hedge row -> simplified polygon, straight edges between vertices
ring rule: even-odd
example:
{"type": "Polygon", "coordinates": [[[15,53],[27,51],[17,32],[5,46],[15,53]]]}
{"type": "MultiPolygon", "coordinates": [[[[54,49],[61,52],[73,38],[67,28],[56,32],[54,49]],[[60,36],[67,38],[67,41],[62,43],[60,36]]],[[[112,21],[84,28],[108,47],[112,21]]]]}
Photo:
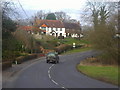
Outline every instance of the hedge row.
{"type": "Polygon", "coordinates": [[[41,54],[37,54],[37,57],[44,57],[46,55],[43,53],[39,53],[41,54]]]}
{"type": "Polygon", "coordinates": [[[37,58],[37,55],[35,54],[31,54],[33,55],[21,56],[16,58],[13,62],[14,63],[20,64],[25,61],[31,60],[32,59],[37,58]]]}
{"type": "MultiPolygon", "coordinates": [[[[55,51],[59,53],[57,54],[60,54],[66,51],[73,49],[73,45],[63,44],[55,48],[55,51]]],[[[76,45],[75,48],[79,48],[85,46],[81,44],[82,45],[76,45]]]]}
{"type": "Polygon", "coordinates": [[[12,67],[12,62],[10,61],[4,61],[6,62],[2,62],[2,70],[8,69],[8,68],[12,67]]]}
{"type": "Polygon", "coordinates": [[[63,44],[55,48],[55,51],[59,53],[57,54],[60,54],[64,52],[73,48],[72,45],[63,44]]]}

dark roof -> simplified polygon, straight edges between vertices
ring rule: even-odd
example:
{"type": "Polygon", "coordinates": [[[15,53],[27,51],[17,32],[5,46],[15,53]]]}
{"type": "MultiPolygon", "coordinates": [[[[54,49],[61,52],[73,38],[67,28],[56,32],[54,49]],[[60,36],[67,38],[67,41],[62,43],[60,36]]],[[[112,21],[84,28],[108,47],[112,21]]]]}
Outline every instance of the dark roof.
{"type": "Polygon", "coordinates": [[[70,29],[81,30],[81,28],[79,24],[77,23],[73,23],[63,22],[64,26],[66,29],[70,29]]]}
{"type": "Polygon", "coordinates": [[[58,20],[36,20],[37,24],[40,26],[44,24],[48,26],[46,27],[51,27],[60,28],[64,28],[64,26],[62,22],[58,20]]]}

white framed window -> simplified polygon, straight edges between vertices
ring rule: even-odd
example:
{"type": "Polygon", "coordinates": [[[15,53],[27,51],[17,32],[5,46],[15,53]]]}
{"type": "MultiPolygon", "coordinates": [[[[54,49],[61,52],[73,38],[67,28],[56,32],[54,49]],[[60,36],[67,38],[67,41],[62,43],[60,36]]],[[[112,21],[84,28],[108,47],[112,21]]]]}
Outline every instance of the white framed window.
{"type": "Polygon", "coordinates": [[[41,27],[41,29],[46,30],[46,27],[41,27]]]}
{"type": "Polygon", "coordinates": [[[58,31],[58,28],[56,28],[56,31],[58,31]]]}
{"type": "Polygon", "coordinates": [[[47,31],[49,31],[49,28],[47,28],[47,31]]]}
{"type": "Polygon", "coordinates": [[[62,31],[62,28],[60,28],[60,31],[62,31]]]}

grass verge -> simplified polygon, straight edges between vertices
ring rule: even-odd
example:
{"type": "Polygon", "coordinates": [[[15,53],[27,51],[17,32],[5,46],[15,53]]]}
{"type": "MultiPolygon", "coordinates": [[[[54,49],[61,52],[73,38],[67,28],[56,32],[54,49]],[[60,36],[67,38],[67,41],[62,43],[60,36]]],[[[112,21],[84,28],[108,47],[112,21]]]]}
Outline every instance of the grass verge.
{"type": "Polygon", "coordinates": [[[82,52],[90,50],[92,50],[92,48],[90,47],[86,47],[82,48],[78,48],[67,51],[61,54],[64,54],[62,55],[68,54],[77,53],[78,52],[82,52]]]}
{"type": "Polygon", "coordinates": [[[116,85],[118,85],[118,67],[116,66],[97,66],[83,65],[78,64],[77,66],[77,70],[84,74],[93,78],[99,80],[110,83],[116,85]]]}

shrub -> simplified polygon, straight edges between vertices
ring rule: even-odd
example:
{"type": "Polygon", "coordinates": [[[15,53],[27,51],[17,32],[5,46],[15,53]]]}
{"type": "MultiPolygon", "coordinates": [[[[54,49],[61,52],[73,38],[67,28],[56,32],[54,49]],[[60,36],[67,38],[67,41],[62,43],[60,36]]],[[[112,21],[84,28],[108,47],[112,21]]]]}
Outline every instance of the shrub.
{"type": "Polygon", "coordinates": [[[59,54],[68,50],[72,49],[72,45],[63,44],[55,48],[55,51],[59,53],[59,54]]]}
{"type": "Polygon", "coordinates": [[[36,56],[38,57],[42,57],[46,55],[42,53],[41,53],[36,56]]]}
{"type": "Polygon", "coordinates": [[[46,49],[53,49],[58,45],[58,41],[55,39],[50,40],[52,39],[48,40],[50,39],[45,40],[47,39],[43,40],[40,40],[41,44],[41,46],[42,46],[46,49]],[[48,46],[49,46],[49,47],[48,48],[48,46]]]}
{"type": "Polygon", "coordinates": [[[17,61],[18,64],[20,64],[25,61],[31,60],[32,59],[37,58],[37,54],[29,54],[31,55],[17,57],[13,62],[14,63],[17,61]]]}
{"type": "Polygon", "coordinates": [[[20,56],[20,52],[18,51],[9,51],[5,50],[7,51],[3,51],[2,56],[3,61],[9,61],[9,60],[13,61],[16,57],[20,56]]]}

